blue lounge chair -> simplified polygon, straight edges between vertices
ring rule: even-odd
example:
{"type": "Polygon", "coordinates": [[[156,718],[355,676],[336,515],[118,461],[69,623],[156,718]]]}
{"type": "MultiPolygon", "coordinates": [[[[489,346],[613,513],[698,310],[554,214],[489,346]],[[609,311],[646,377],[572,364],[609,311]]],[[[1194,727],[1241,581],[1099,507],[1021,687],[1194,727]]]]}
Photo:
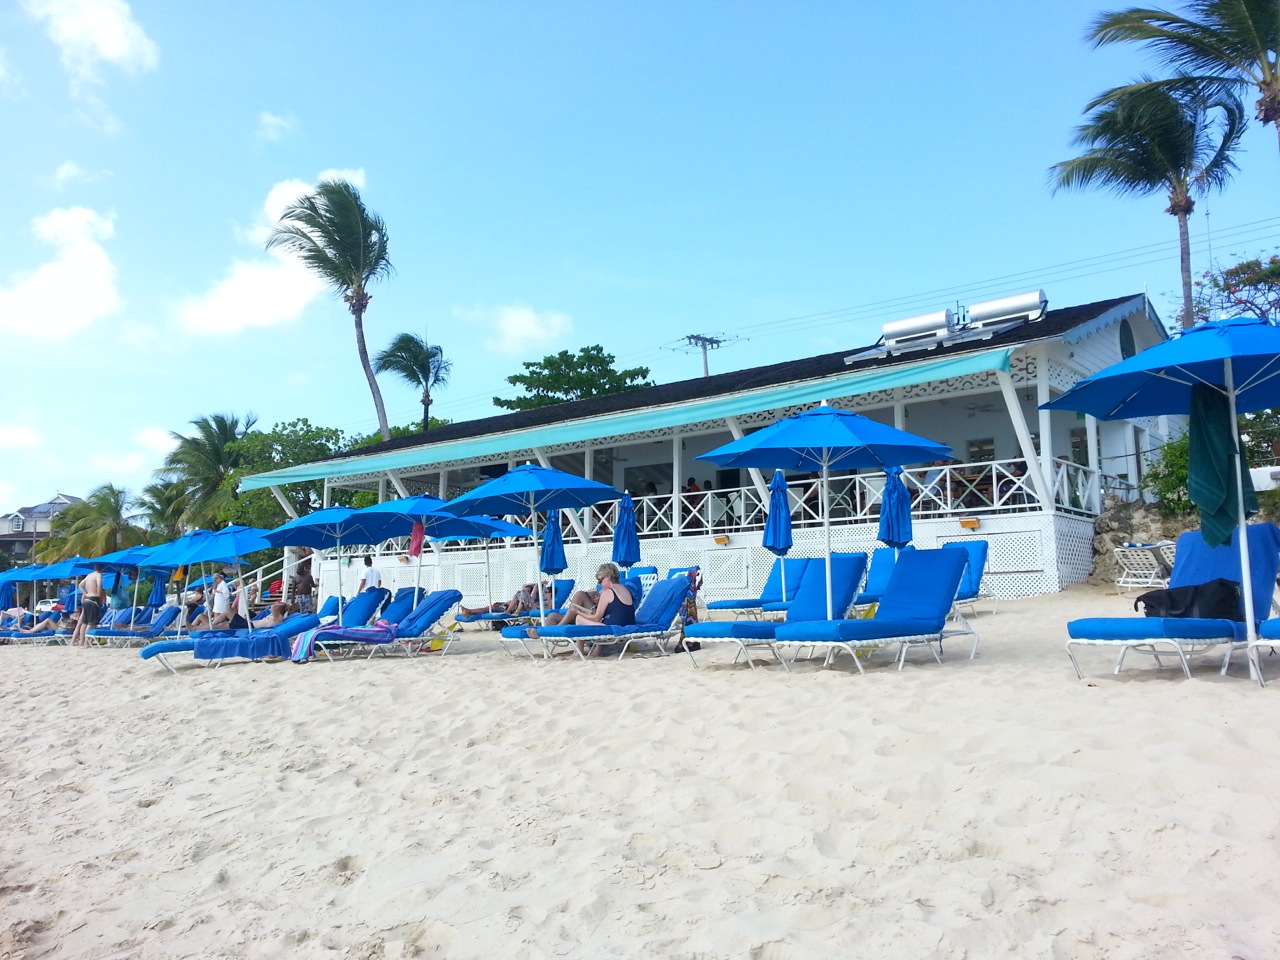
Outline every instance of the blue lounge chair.
{"type": "Polygon", "coordinates": [[[989,550],[989,542],[985,540],[963,540],[943,544],[944,548],[964,549],[970,557],[954,602],[958,605],[967,605],[971,613],[975,612],[974,604],[978,600],[992,599],[993,603],[992,614],[997,613],[999,598],[988,590],[983,590],[983,578],[985,573],[989,550]]]}
{"type": "MultiPolygon", "coordinates": [[[[455,622],[464,623],[513,623],[517,621],[528,621],[539,617],[538,609],[534,609],[525,614],[511,615],[501,612],[490,612],[458,616],[455,622]]],[[[555,613],[564,614],[575,584],[574,579],[561,579],[553,580],[553,606],[546,610],[546,614],[555,613]]]]}
{"type": "MultiPolygon", "coordinates": [[[[107,638],[111,646],[128,646],[136,642],[141,645],[148,641],[157,639],[170,632],[181,611],[178,606],[170,606],[163,609],[147,626],[146,630],[131,630],[120,627],[100,627],[88,629],[87,635],[92,638],[107,638]]],[[[123,623],[128,624],[127,616],[123,623]]]]}
{"type": "Polygon", "coordinates": [[[273,656],[285,658],[289,655],[292,637],[319,624],[319,618],[312,614],[293,614],[277,626],[250,631],[230,630],[202,631],[177,638],[156,640],[143,647],[139,652],[143,660],[155,659],[171,673],[178,672],[168,659],[170,654],[190,652],[196,660],[218,661],[235,658],[258,660],[273,656]]]}
{"type": "Polygon", "coordinates": [[[899,555],[873,618],[826,621],[789,622],[778,627],[777,645],[794,645],[797,653],[810,646],[827,650],[823,666],[829,665],[840,651],[849,652],[860,674],[864,672],[859,652],[897,645],[898,670],[902,669],[908,649],[924,645],[940,663],[943,639],[967,634],[974,637],[970,658],[976,657],[979,641],[977,633],[957,614],[952,628],[945,627],[968,560],[966,552],[942,548],[934,550],[909,550],[899,555]]]}
{"type": "MultiPolygon", "coordinates": [[[[459,591],[450,589],[429,593],[394,622],[384,616],[371,626],[339,626],[335,624],[312,629],[298,635],[290,656],[296,662],[306,662],[318,653],[333,661],[335,651],[343,651],[346,655],[358,648],[367,647],[369,659],[380,650],[385,653],[401,646],[411,657],[434,637],[424,637],[447,612],[463,598],[459,591]]],[[[451,638],[446,636],[445,650],[451,638]]],[[[412,588],[408,600],[412,602],[412,588]]]]}
{"type": "Polygon", "coordinates": [[[804,572],[810,563],[810,558],[779,558],[775,560],[759,598],[709,601],[706,606],[708,611],[732,611],[738,617],[745,616],[758,619],[762,616],[766,605],[772,605],[771,610],[778,609],[777,604],[789,605],[794,599],[804,572]],[[783,577],[784,563],[785,567],[786,595],[783,595],[783,577]]]}
{"type": "MultiPolygon", "coordinates": [[[[585,659],[586,655],[577,647],[580,641],[586,648],[603,650],[609,645],[620,644],[619,658],[624,657],[629,641],[647,639],[656,640],[660,652],[666,653],[665,639],[679,627],[683,608],[692,588],[688,576],[678,577],[657,582],[640,601],[635,614],[635,623],[627,626],[601,626],[582,624],[557,625],[537,628],[537,638],[533,642],[541,645],[544,657],[551,657],[556,647],[568,646],[585,659]]],[[[518,643],[531,658],[537,659],[527,645],[530,641],[525,627],[506,627],[502,632],[504,646],[509,640],[518,643]]]]}
{"type": "MultiPolygon", "coordinates": [[[[825,620],[827,608],[827,582],[826,563],[824,559],[812,562],[806,568],[794,599],[786,613],[786,623],[767,621],[737,621],[701,622],[685,626],[685,648],[696,665],[696,660],[688,646],[689,640],[701,643],[730,643],[738,646],[733,663],[745,656],[749,667],[756,668],[751,656],[751,648],[766,648],[788,672],[791,667],[782,659],[775,642],[777,631],[787,624],[813,620],[825,620]]],[[[831,560],[832,609],[841,615],[850,607],[867,567],[866,553],[833,553],[831,560]]]]}
{"type": "Polygon", "coordinates": [[[865,584],[853,601],[852,606],[861,607],[878,602],[885,592],[900,554],[915,549],[909,545],[899,550],[890,547],[876,548],[872,554],[865,584]]]}
{"type": "MultiPolygon", "coordinates": [[[[1226,648],[1219,673],[1226,675],[1233,650],[1248,643],[1242,608],[1240,620],[1144,617],[1086,618],[1069,622],[1066,650],[1078,678],[1085,679],[1072,648],[1085,645],[1108,647],[1120,651],[1113,673],[1120,674],[1127,653],[1131,651],[1151,655],[1159,666],[1163,666],[1158,655],[1165,648],[1177,654],[1186,678],[1191,679],[1190,658],[1222,645],[1226,648]]],[[[1233,533],[1231,543],[1214,548],[1207,547],[1199,531],[1184,532],[1177,541],[1176,558],[1169,582],[1170,588],[1199,585],[1219,578],[1241,582],[1238,530],[1233,533]]],[[[1273,523],[1249,524],[1248,539],[1255,615],[1262,619],[1270,614],[1277,573],[1280,569],[1280,530],[1273,523]]]]}

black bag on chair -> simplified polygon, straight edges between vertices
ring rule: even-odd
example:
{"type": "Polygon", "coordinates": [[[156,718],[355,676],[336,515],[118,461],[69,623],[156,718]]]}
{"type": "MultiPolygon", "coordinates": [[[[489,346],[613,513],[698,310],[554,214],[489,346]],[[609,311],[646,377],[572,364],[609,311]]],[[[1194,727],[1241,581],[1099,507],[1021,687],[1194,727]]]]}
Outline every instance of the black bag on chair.
{"type": "Polygon", "coordinates": [[[1241,584],[1235,581],[1224,579],[1217,579],[1203,584],[1150,591],[1137,597],[1134,603],[1135,612],[1139,602],[1144,603],[1144,615],[1148,617],[1222,619],[1236,621],[1244,621],[1241,584]]]}

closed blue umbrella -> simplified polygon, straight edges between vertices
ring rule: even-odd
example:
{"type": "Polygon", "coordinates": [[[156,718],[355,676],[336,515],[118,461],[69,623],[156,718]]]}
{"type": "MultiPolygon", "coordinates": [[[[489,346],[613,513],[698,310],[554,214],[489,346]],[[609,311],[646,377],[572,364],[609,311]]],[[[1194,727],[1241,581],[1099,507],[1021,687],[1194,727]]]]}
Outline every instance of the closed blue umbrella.
{"type": "Polygon", "coordinates": [[[611,561],[620,567],[628,569],[639,562],[641,558],[640,542],[638,536],[634,502],[628,492],[624,494],[619,503],[617,519],[613,534],[611,561]]]}
{"type": "Polygon", "coordinates": [[[147,602],[149,606],[161,606],[165,603],[166,597],[166,578],[159,574],[155,574],[152,579],[152,587],[147,602]]]}
{"type": "Polygon", "coordinates": [[[889,546],[898,549],[908,546],[912,540],[911,496],[902,479],[902,471],[900,467],[891,467],[885,470],[885,484],[882,492],[878,539],[889,546]]]}
{"type": "MultiPolygon", "coordinates": [[[[768,512],[762,538],[762,546],[778,557],[785,557],[793,545],[791,510],[786,479],[782,470],[775,470],[769,485],[770,495],[768,512]]],[[[786,599],[785,561],[781,566],[782,595],[786,599]]]]}
{"type": "MultiPolygon", "coordinates": [[[[458,516],[499,515],[505,514],[530,515],[533,532],[537,536],[537,512],[581,507],[620,497],[620,493],[610,486],[550,468],[526,463],[502,476],[489,481],[443,505],[440,511],[458,516]]],[[[540,590],[540,613],[546,615],[540,590]]]]}
{"type": "Polygon", "coordinates": [[[836,469],[879,468],[951,458],[949,447],[877,422],[858,414],[823,406],[791,416],[698,457],[729,468],[740,467],[773,468],[821,472],[821,501],[826,551],[827,595],[827,616],[832,619],[830,515],[828,490],[830,471],[836,469]]]}
{"type": "MultiPolygon", "coordinates": [[[[1280,328],[1274,321],[1251,318],[1240,318],[1203,323],[1088,377],[1041,408],[1082,411],[1102,420],[1128,419],[1171,414],[1191,414],[1192,446],[1210,450],[1213,444],[1197,444],[1196,433],[1214,433],[1215,425],[1202,421],[1204,403],[1193,403],[1193,393],[1208,387],[1227,401],[1227,422],[1216,427],[1219,433],[1231,433],[1228,454],[1235,463],[1224,472],[1221,463],[1193,464],[1189,480],[1202,490],[1201,501],[1215,511],[1234,501],[1236,520],[1228,527],[1216,518],[1210,522],[1217,536],[1246,525],[1247,491],[1243,477],[1247,475],[1240,450],[1237,414],[1280,407],[1280,328]],[[1217,480],[1204,474],[1217,472],[1217,480]]],[[[1251,673],[1261,681],[1255,660],[1257,635],[1247,535],[1238,536],[1251,673]]]]}
{"type": "Polygon", "coordinates": [[[560,524],[554,521],[547,524],[543,533],[539,567],[540,571],[552,577],[568,568],[560,524]]]}

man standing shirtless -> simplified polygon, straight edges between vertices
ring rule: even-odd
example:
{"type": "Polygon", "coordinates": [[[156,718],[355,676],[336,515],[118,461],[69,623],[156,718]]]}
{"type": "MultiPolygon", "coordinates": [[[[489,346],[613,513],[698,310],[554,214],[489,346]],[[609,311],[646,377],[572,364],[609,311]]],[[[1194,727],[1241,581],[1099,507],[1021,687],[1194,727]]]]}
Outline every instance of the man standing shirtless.
{"type": "Polygon", "coordinates": [[[100,564],[94,564],[93,569],[82,581],[79,586],[81,594],[81,613],[71,639],[72,646],[89,646],[87,634],[88,629],[99,626],[106,603],[103,586],[102,571],[104,567],[100,564]]]}

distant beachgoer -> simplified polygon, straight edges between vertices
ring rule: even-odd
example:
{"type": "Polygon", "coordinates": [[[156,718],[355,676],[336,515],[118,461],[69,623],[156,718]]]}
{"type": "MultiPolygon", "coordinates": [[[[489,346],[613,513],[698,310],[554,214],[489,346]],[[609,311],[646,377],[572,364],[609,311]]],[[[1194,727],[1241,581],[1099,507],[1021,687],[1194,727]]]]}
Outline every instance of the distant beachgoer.
{"type": "Polygon", "coordinates": [[[476,608],[460,607],[460,613],[465,616],[475,616],[487,613],[502,613],[508,616],[520,616],[538,607],[537,590],[536,584],[531,583],[524,585],[516,592],[511,600],[506,602],[495,602],[488,607],[476,608]]]}
{"type": "Polygon", "coordinates": [[[377,567],[373,567],[373,559],[371,555],[365,555],[364,560],[365,570],[364,575],[356,592],[361,593],[367,590],[374,590],[381,588],[381,574],[377,567]]]}
{"type": "Polygon", "coordinates": [[[314,612],[314,592],[316,584],[311,569],[311,561],[308,559],[299,564],[298,569],[293,581],[293,596],[298,607],[300,613],[309,614],[314,612]]]}
{"type": "Polygon", "coordinates": [[[104,568],[102,564],[94,564],[92,571],[81,582],[79,586],[81,593],[81,613],[71,639],[72,645],[89,646],[88,629],[99,625],[108,600],[104,593],[102,573],[104,568]]]}

